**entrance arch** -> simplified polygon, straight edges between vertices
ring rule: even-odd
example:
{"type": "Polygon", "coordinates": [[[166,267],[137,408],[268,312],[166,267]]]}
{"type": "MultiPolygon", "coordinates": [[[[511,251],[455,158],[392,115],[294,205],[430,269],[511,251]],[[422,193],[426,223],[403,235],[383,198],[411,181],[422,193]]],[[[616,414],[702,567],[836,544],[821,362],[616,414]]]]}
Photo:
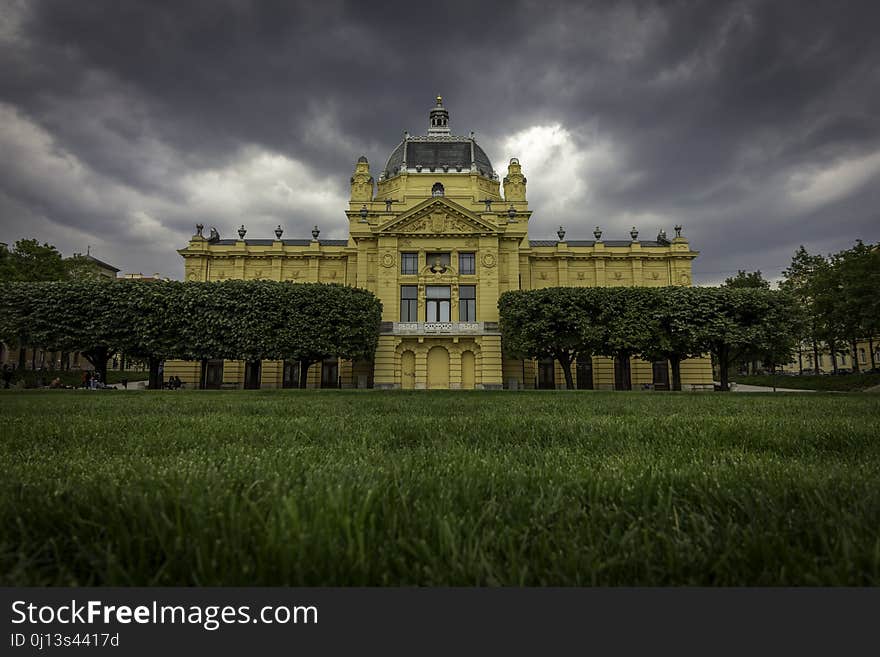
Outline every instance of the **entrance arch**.
{"type": "Polygon", "coordinates": [[[449,354],[445,347],[439,346],[435,346],[430,349],[427,355],[427,385],[428,389],[449,389],[449,354]]]}
{"type": "Polygon", "coordinates": [[[402,353],[401,358],[401,387],[404,389],[414,389],[415,385],[415,356],[414,352],[407,350],[402,353]]]}
{"type": "Polygon", "coordinates": [[[462,389],[474,389],[475,385],[475,354],[471,351],[464,351],[461,355],[461,371],[462,381],[461,385],[462,389]]]}

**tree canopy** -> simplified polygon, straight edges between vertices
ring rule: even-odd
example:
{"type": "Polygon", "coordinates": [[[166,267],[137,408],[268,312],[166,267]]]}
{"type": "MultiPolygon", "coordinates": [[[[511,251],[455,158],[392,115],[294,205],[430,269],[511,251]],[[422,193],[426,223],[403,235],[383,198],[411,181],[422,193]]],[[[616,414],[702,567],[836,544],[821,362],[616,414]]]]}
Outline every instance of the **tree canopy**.
{"type": "Polygon", "coordinates": [[[656,288],[632,287],[598,288],[566,288],[506,292],[499,300],[503,345],[507,353],[520,357],[541,358],[552,357],[560,362],[569,388],[573,387],[570,366],[578,356],[603,355],[623,360],[637,355],[648,360],[669,360],[673,367],[673,388],[681,389],[679,362],[711,352],[719,367],[722,389],[727,391],[729,366],[745,354],[758,354],[775,362],[788,359],[796,343],[796,305],[788,294],[759,287],[726,287],[706,288],[678,287],[656,288]]]}
{"type": "Polygon", "coordinates": [[[78,280],[61,282],[5,283],[0,291],[0,336],[52,350],[81,351],[106,378],[107,360],[118,351],[149,360],[153,386],[159,361],[170,358],[195,359],[217,358],[249,360],[272,359],[300,360],[308,364],[327,357],[370,358],[376,350],[382,305],[370,291],[338,285],[260,281],[229,281],[210,283],[163,281],[123,281],[78,280]]]}
{"type": "Polygon", "coordinates": [[[837,353],[848,351],[852,352],[854,372],[860,369],[856,343],[861,339],[868,339],[872,368],[876,367],[873,344],[874,338],[880,335],[880,296],[876,293],[880,286],[880,245],[857,242],[853,247],[828,256],[810,254],[802,245],[795,253],[790,266],[783,272],[784,280],[780,285],[781,289],[791,293],[803,310],[804,318],[799,339],[812,347],[814,368],[819,369],[819,345],[824,343],[832,354],[832,369],[837,370],[837,353]]]}

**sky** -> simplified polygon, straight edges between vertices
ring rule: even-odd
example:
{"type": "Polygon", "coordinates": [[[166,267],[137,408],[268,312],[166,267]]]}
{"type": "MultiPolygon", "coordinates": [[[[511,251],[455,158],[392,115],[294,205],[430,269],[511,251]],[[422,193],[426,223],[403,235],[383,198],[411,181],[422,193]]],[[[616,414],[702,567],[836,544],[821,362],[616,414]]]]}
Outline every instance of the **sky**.
{"type": "Polygon", "coordinates": [[[824,254],[880,239],[880,4],[875,1],[609,2],[396,3],[84,0],[80,1],[0,0],[0,243],[33,237],[56,245],[65,255],[87,251],[125,271],[182,278],[183,262],[179,254],[200,222],[231,238],[243,223],[250,238],[269,237],[279,223],[286,238],[307,237],[316,223],[324,238],[346,238],[349,179],[358,155],[366,155],[376,177],[404,131],[424,135],[434,96],[442,94],[454,135],[474,133],[502,177],[511,156],[519,158],[528,181],[531,239],[552,239],[561,224],[570,239],[590,239],[597,224],[607,239],[625,239],[634,225],[647,240],[679,223],[699,256],[693,265],[695,283],[714,284],[744,268],[777,279],[799,245],[824,254]]]}

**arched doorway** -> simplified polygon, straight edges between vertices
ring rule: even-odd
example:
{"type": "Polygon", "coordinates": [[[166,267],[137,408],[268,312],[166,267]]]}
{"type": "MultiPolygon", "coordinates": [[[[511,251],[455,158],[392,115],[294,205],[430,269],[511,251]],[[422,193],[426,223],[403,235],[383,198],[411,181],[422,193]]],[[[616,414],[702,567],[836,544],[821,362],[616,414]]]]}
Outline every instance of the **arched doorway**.
{"type": "Polygon", "coordinates": [[[461,355],[461,371],[462,381],[461,385],[462,389],[474,389],[475,385],[475,356],[473,352],[469,351],[464,351],[461,355]]]}
{"type": "Polygon", "coordinates": [[[428,389],[449,389],[449,353],[444,347],[436,346],[429,350],[427,357],[427,385],[428,389]]]}
{"type": "Polygon", "coordinates": [[[401,387],[404,389],[414,389],[415,385],[415,354],[411,351],[404,351],[401,356],[401,387]]]}

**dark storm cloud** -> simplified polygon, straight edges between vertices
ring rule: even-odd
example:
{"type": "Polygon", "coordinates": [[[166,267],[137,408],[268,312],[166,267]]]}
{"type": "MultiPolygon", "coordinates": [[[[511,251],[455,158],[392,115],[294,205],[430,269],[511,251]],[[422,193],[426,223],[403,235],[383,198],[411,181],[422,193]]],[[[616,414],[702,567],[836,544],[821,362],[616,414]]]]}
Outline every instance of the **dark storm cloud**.
{"type": "Polygon", "coordinates": [[[511,155],[522,157],[535,213],[532,238],[547,238],[563,222],[571,238],[586,238],[598,222],[610,234],[621,235],[636,221],[645,234],[680,220],[701,256],[694,266],[706,282],[738,268],[782,268],[799,242],[823,251],[844,247],[854,239],[880,240],[876,192],[880,167],[880,49],[874,36],[879,11],[870,2],[720,2],[551,4],[426,3],[150,2],[12,2],[0,25],[4,149],[17,155],[0,162],[0,227],[6,241],[33,234],[64,246],[97,241],[126,269],[181,271],[174,247],[183,246],[195,218],[231,229],[241,219],[262,235],[279,221],[292,233],[305,233],[315,220],[343,235],[342,211],[352,162],[365,152],[377,172],[404,129],[422,133],[433,94],[445,95],[456,132],[476,131],[500,173],[511,155]],[[542,150],[529,136],[556,140],[542,150]]]}

